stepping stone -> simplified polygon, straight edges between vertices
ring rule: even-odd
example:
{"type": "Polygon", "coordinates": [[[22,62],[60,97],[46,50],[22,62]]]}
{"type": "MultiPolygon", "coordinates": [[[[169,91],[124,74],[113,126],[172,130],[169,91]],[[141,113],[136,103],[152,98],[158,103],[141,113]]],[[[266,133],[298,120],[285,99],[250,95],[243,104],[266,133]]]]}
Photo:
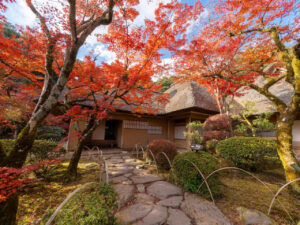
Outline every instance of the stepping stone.
{"type": "Polygon", "coordinates": [[[119,177],[114,177],[111,179],[113,184],[122,183],[120,182],[128,181],[126,182],[130,181],[127,177],[123,176],[117,176],[119,177]]]}
{"type": "Polygon", "coordinates": [[[128,168],[123,168],[125,169],[113,170],[109,170],[109,176],[115,177],[118,176],[128,173],[132,172],[132,169],[128,168]]]}
{"type": "Polygon", "coordinates": [[[147,170],[143,169],[136,169],[132,172],[136,175],[140,175],[147,174],[151,173],[147,170]]]}
{"type": "Polygon", "coordinates": [[[149,214],[153,208],[153,206],[139,203],[133,205],[123,209],[116,214],[116,218],[117,217],[120,224],[125,225],[132,223],[138,220],[143,218],[149,214]]]}
{"type": "Polygon", "coordinates": [[[137,222],[132,225],[160,225],[164,224],[168,216],[167,209],[167,208],[160,206],[156,205],[149,214],[140,221],[137,222]]]}
{"type": "Polygon", "coordinates": [[[134,174],[130,173],[124,174],[125,178],[126,176],[127,178],[132,176],[134,174]]]}
{"type": "Polygon", "coordinates": [[[124,162],[124,160],[120,158],[114,158],[107,160],[108,162],[108,164],[115,164],[124,162]]]}
{"type": "Polygon", "coordinates": [[[169,216],[166,224],[169,225],[191,225],[191,220],[185,213],[178,209],[174,209],[170,208],[168,210],[169,216]]]}
{"type": "Polygon", "coordinates": [[[137,184],[137,188],[138,192],[143,193],[145,192],[145,186],[142,184],[137,184]]]}
{"type": "Polygon", "coordinates": [[[209,202],[206,200],[195,194],[187,193],[185,193],[184,198],[185,196],[185,200],[182,202],[181,207],[184,212],[189,215],[195,220],[195,224],[198,225],[210,225],[214,224],[223,225],[231,225],[230,221],[225,217],[222,213],[213,203],[209,202]]]}
{"type": "Polygon", "coordinates": [[[152,196],[157,197],[161,199],[164,199],[173,196],[181,196],[182,194],[182,193],[181,189],[174,185],[164,181],[159,181],[150,185],[147,190],[152,196]]]}
{"type": "Polygon", "coordinates": [[[113,187],[118,195],[118,198],[119,208],[123,207],[125,203],[126,203],[131,199],[133,198],[135,190],[135,187],[133,185],[123,184],[116,184],[118,185],[113,185],[113,187]]]}
{"type": "Polygon", "coordinates": [[[181,196],[175,196],[171,197],[160,201],[156,204],[168,207],[176,208],[180,207],[181,201],[182,203],[183,197],[181,196]]]}
{"type": "Polygon", "coordinates": [[[154,203],[154,198],[151,196],[144,193],[139,193],[135,195],[136,199],[136,202],[139,203],[150,204],[154,203]]]}
{"type": "Polygon", "coordinates": [[[157,181],[163,180],[163,178],[161,178],[161,177],[149,174],[144,174],[146,175],[142,175],[132,176],[131,179],[135,184],[144,184],[152,182],[157,181]]]}

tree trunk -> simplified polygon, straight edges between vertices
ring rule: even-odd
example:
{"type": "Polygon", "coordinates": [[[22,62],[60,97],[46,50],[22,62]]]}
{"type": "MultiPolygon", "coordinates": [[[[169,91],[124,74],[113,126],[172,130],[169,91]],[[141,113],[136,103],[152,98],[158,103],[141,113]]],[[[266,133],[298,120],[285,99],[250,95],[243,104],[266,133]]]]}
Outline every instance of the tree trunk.
{"type": "Polygon", "coordinates": [[[18,205],[18,196],[17,194],[13,194],[8,200],[2,203],[0,203],[0,224],[3,225],[16,225],[16,217],[18,205]]]}
{"type": "Polygon", "coordinates": [[[83,138],[79,140],[78,144],[73,154],[68,167],[68,175],[70,179],[75,179],[77,176],[77,169],[78,165],[81,155],[85,142],[86,138],[83,137],[83,138]]]}
{"type": "MultiPolygon", "coordinates": [[[[285,173],[286,181],[288,182],[300,177],[300,176],[297,172],[293,167],[292,165],[299,165],[297,161],[293,152],[292,145],[292,128],[294,121],[294,117],[293,113],[285,114],[281,113],[277,122],[277,128],[276,126],[278,144],[277,151],[283,166],[285,173]]],[[[292,189],[294,193],[300,194],[300,182],[296,182],[291,184],[292,189]]]]}

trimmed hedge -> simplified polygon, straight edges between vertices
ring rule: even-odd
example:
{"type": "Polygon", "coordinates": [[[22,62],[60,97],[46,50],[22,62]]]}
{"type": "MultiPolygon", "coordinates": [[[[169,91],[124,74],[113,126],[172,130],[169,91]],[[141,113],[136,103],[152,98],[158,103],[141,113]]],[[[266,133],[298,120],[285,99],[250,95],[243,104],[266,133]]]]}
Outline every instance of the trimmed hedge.
{"type": "Polygon", "coordinates": [[[207,151],[214,154],[216,151],[216,147],[219,141],[215,139],[211,139],[213,140],[210,140],[205,143],[205,147],[206,151],[207,151]]]}
{"type": "Polygon", "coordinates": [[[223,140],[229,137],[230,137],[230,133],[227,131],[221,131],[217,130],[215,131],[211,131],[205,132],[203,136],[204,142],[215,139],[218,140],[223,140]]]}
{"type": "Polygon", "coordinates": [[[277,152],[277,145],[276,141],[270,140],[264,138],[258,137],[233,137],[219,142],[217,146],[217,154],[221,157],[228,160],[232,161],[235,166],[247,170],[254,171],[258,171],[263,169],[267,157],[271,157],[276,159],[278,157],[277,152]]]}
{"type": "MultiPolygon", "coordinates": [[[[166,140],[161,139],[163,140],[161,140],[155,140],[151,141],[147,147],[147,149],[151,149],[152,152],[154,156],[158,166],[159,167],[163,169],[170,169],[170,167],[169,163],[164,154],[161,153],[164,152],[168,157],[171,162],[171,164],[174,158],[177,154],[177,150],[175,145],[173,142],[166,140]]],[[[146,153],[146,157],[151,160],[153,160],[153,158],[150,152],[147,151],[146,153]]]]}
{"type": "MultiPolygon", "coordinates": [[[[206,176],[215,170],[219,169],[219,163],[216,157],[209,153],[202,151],[197,152],[187,152],[180,154],[176,156],[173,162],[172,177],[176,183],[180,185],[187,191],[199,193],[208,199],[210,198],[209,191],[204,183],[198,192],[199,185],[204,181],[197,170],[191,163],[192,162],[199,168],[202,173],[206,176]]],[[[219,195],[219,190],[218,185],[219,187],[220,181],[217,173],[208,179],[208,183],[214,196],[219,195]]]]}
{"type": "MultiPolygon", "coordinates": [[[[112,187],[107,184],[92,184],[75,194],[64,207],[60,211],[55,219],[53,224],[58,225],[93,225],[97,224],[106,225],[116,225],[118,224],[115,217],[115,212],[118,207],[117,201],[116,194],[112,187]]],[[[47,216],[44,221],[49,218],[53,211],[51,210],[47,216]]]]}

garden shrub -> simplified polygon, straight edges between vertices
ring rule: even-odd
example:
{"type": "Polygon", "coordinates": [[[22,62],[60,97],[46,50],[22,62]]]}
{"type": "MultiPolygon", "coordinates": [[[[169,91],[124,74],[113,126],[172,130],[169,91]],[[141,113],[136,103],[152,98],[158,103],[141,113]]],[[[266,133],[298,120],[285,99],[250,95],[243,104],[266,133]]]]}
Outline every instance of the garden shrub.
{"type": "Polygon", "coordinates": [[[228,115],[224,114],[218,114],[216,115],[215,115],[208,117],[205,121],[203,125],[203,129],[206,130],[229,130],[232,125],[232,121],[230,117],[228,115]]]}
{"type": "MultiPolygon", "coordinates": [[[[219,168],[219,163],[216,157],[209,153],[204,151],[194,152],[189,151],[178,155],[174,158],[173,162],[172,177],[176,183],[180,185],[187,191],[199,193],[206,198],[210,198],[209,191],[204,183],[198,192],[199,185],[204,181],[196,168],[189,162],[193,162],[199,168],[202,173],[206,176],[215,170],[219,168]]],[[[213,194],[215,196],[219,194],[218,186],[220,183],[218,173],[208,179],[208,183],[213,194]]]]}
{"type": "Polygon", "coordinates": [[[211,131],[205,132],[203,136],[204,142],[214,139],[219,140],[223,140],[229,137],[230,137],[230,133],[227,131],[222,131],[216,130],[218,131],[211,131]]]}
{"type": "Polygon", "coordinates": [[[219,141],[215,139],[211,139],[213,140],[210,140],[205,143],[205,147],[206,151],[210,152],[211,153],[215,153],[216,151],[216,147],[219,141]]]}
{"type": "MultiPolygon", "coordinates": [[[[147,149],[151,149],[152,152],[154,156],[158,166],[159,167],[163,169],[170,169],[170,166],[168,161],[166,158],[162,153],[163,152],[167,155],[170,161],[172,162],[174,158],[177,154],[177,150],[175,145],[173,142],[166,140],[152,140],[147,147],[147,149]]],[[[153,158],[150,152],[148,150],[146,153],[146,157],[151,160],[153,160],[153,158]]]]}
{"type": "MultiPolygon", "coordinates": [[[[66,204],[61,210],[56,217],[53,224],[58,225],[93,225],[97,224],[106,225],[116,225],[118,224],[115,217],[115,212],[118,207],[116,195],[112,187],[107,184],[92,184],[75,194],[66,204]]],[[[47,217],[47,220],[50,216],[50,213],[47,217]]]]}
{"type": "Polygon", "coordinates": [[[233,137],[219,142],[217,146],[217,154],[221,157],[228,160],[232,161],[235,166],[241,168],[252,171],[263,170],[266,159],[271,157],[276,159],[278,158],[277,153],[277,145],[276,141],[270,140],[264,138],[256,137],[233,137]]]}
{"type": "Polygon", "coordinates": [[[36,139],[49,140],[56,141],[60,141],[66,135],[66,131],[62,128],[57,126],[43,126],[38,128],[36,136],[36,139]]]}
{"type": "MultiPolygon", "coordinates": [[[[54,160],[58,158],[60,156],[65,153],[66,150],[62,147],[59,147],[57,143],[52,141],[46,140],[35,140],[33,146],[27,159],[27,163],[34,164],[36,164],[46,160],[54,160]]],[[[37,177],[46,179],[50,178],[52,174],[55,169],[55,166],[47,164],[44,164],[38,169],[34,171],[34,172],[37,177]]],[[[2,146],[5,151],[9,151],[13,148],[15,141],[14,139],[0,139],[0,142],[2,146]]]]}

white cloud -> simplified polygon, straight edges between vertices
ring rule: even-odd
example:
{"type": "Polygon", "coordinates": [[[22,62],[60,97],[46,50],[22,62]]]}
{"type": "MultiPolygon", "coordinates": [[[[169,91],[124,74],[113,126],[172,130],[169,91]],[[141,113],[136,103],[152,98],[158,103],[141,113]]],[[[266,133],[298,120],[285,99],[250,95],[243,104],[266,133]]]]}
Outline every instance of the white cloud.
{"type": "Polygon", "coordinates": [[[97,55],[104,59],[103,61],[104,61],[109,64],[113,62],[116,58],[116,54],[113,52],[108,50],[106,46],[102,44],[101,45],[97,45],[93,51],[95,55],[97,55]]]}
{"type": "Polygon", "coordinates": [[[196,20],[190,21],[190,23],[189,27],[188,27],[186,32],[187,34],[191,34],[196,30],[197,30],[198,27],[202,25],[203,19],[204,21],[207,17],[208,19],[209,14],[209,10],[206,8],[205,7],[203,11],[200,15],[196,20]]]}
{"type": "Polygon", "coordinates": [[[6,13],[5,11],[5,15],[10,23],[22,26],[32,26],[36,24],[37,22],[36,16],[34,15],[27,5],[25,1],[26,0],[17,0],[15,1],[17,2],[8,4],[8,7],[6,13]]]}
{"type": "Polygon", "coordinates": [[[144,24],[144,20],[147,19],[154,20],[155,16],[155,11],[158,7],[160,2],[161,3],[168,3],[172,1],[170,0],[140,0],[140,4],[135,7],[139,14],[135,21],[135,24],[139,26],[143,26],[144,24]]]}

